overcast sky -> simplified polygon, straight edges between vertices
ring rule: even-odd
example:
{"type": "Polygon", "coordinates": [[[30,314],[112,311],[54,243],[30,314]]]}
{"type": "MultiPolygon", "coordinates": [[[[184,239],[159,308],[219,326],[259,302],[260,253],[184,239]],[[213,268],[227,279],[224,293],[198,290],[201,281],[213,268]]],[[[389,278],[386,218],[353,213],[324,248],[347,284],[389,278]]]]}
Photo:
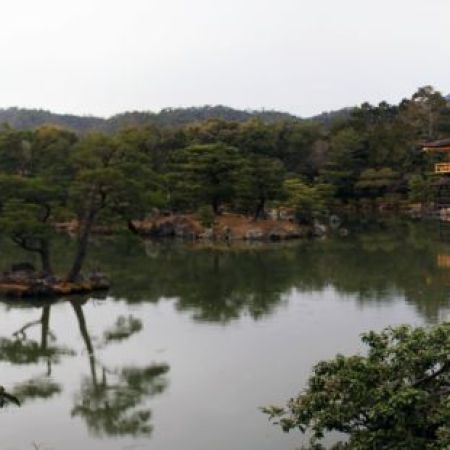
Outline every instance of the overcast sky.
{"type": "Polygon", "coordinates": [[[0,107],[18,106],[49,109],[53,111],[107,116],[127,110],[158,110],[165,107],[223,104],[239,108],[284,110],[303,116],[369,101],[375,103],[385,99],[393,103],[411,95],[419,86],[430,84],[447,95],[450,91],[450,0],[46,0],[3,0],[0,13],[0,107]]]}

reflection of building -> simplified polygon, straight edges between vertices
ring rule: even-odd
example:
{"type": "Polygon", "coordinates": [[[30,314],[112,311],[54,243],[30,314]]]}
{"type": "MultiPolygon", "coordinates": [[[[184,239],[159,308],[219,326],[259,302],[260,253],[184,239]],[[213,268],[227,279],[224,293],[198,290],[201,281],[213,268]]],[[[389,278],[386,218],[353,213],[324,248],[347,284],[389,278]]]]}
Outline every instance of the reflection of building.
{"type": "Polygon", "coordinates": [[[437,264],[439,268],[441,268],[450,269],[450,254],[438,254],[437,257],[437,264]]]}
{"type": "MultiPolygon", "coordinates": [[[[446,287],[448,292],[450,285],[450,249],[447,245],[446,248],[442,250],[437,253],[437,267],[440,269],[435,273],[434,278],[430,283],[434,283],[441,286],[446,287]]],[[[448,321],[449,313],[449,309],[448,296],[447,300],[442,302],[443,308],[438,312],[437,319],[440,321],[448,321]]]]}
{"type": "MultiPolygon", "coordinates": [[[[434,141],[426,143],[422,145],[423,150],[429,152],[437,152],[450,153],[450,139],[444,139],[442,140],[434,141]]],[[[434,167],[434,173],[440,175],[450,174],[450,161],[445,161],[447,162],[436,163],[434,167]]]]}

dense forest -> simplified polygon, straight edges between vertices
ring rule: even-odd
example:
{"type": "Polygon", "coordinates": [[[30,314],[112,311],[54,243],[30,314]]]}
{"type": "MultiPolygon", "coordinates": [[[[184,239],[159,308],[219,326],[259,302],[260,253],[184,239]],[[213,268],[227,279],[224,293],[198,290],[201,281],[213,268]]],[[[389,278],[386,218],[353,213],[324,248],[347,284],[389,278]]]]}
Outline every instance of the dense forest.
{"type": "MultiPolygon", "coordinates": [[[[206,224],[225,211],[244,214],[254,219],[264,218],[269,208],[292,210],[297,222],[309,224],[332,211],[350,207],[361,209],[385,207],[396,208],[410,201],[428,201],[432,194],[429,172],[433,161],[442,156],[425,154],[420,149],[420,143],[450,136],[450,105],[448,99],[427,85],[396,106],[383,102],[376,106],[366,103],[326,121],[298,120],[275,113],[230,119],[207,117],[217,109],[166,110],[159,118],[172,116],[175,126],[147,124],[143,114],[113,133],[105,133],[102,121],[97,131],[79,134],[57,124],[20,129],[5,124],[0,132],[0,232],[25,249],[40,254],[44,271],[51,272],[50,245],[55,224],[75,219],[79,225],[79,248],[67,276],[71,281],[79,275],[86,254],[89,237],[95,225],[117,223],[131,224],[133,220],[144,218],[154,210],[173,212],[197,212],[206,224]],[[197,121],[180,126],[187,116],[193,118],[198,114],[197,121]]],[[[80,126],[90,127],[88,118],[78,119],[80,126]]],[[[224,115],[231,111],[223,108],[224,115]]]]}

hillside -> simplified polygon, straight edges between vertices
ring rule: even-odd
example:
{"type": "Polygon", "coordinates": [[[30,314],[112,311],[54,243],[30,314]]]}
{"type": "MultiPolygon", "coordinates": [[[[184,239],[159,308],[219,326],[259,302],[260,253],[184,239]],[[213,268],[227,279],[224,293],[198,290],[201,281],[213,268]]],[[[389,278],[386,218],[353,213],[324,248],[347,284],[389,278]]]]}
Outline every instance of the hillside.
{"type": "MultiPolygon", "coordinates": [[[[302,118],[289,113],[272,110],[241,110],[221,105],[212,106],[206,105],[198,107],[178,108],[166,108],[156,113],[149,111],[140,111],[126,112],[106,118],[91,116],[81,116],[69,114],[59,114],[40,109],[28,109],[13,107],[0,110],[0,124],[7,124],[16,129],[31,129],[48,124],[56,125],[74,130],[79,133],[83,133],[93,130],[109,132],[114,132],[124,127],[134,125],[181,126],[192,123],[205,121],[211,119],[220,119],[242,123],[256,117],[267,123],[272,123],[280,121],[290,121],[311,120],[316,121],[328,126],[337,120],[346,120],[351,114],[353,107],[347,107],[333,111],[329,111],[307,118],[302,118]]],[[[445,97],[450,103],[450,93],[445,97]]]]}
{"type": "Polygon", "coordinates": [[[8,124],[15,129],[30,129],[47,124],[52,124],[68,128],[81,133],[91,130],[99,130],[113,132],[125,126],[138,125],[179,126],[211,119],[222,119],[230,121],[244,122],[252,118],[259,118],[266,123],[271,123],[282,120],[293,121],[302,119],[287,113],[269,110],[255,111],[249,111],[239,110],[224,106],[217,106],[208,106],[184,108],[166,108],[157,113],[151,112],[126,112],[106,119],[93,116],[81,116],[65,114],[57,114],[46,110],[14,108],[0,109],[0,124],[8,124]]]}
{"type": "Polygon", "coordinates": [[[353,107],[346,107],[344,108],[333,111],[328,111],[312,117],[308,119],[322,123],[327,126],[338,120],[347,120],[354,109],[353,107]]]}
{"type": "Polygon", "coordinates": [[[91,116],[82,116],[63,114],[56,114],[49,111],[37,109],[14,108],[0,109],[0,124],[7,124],[16,129],[32,129],[47,124],[51,124],[69,128],[79,132],[84,132],[91,129],[98,129],[103,127],[106,120],[91,116]]]}

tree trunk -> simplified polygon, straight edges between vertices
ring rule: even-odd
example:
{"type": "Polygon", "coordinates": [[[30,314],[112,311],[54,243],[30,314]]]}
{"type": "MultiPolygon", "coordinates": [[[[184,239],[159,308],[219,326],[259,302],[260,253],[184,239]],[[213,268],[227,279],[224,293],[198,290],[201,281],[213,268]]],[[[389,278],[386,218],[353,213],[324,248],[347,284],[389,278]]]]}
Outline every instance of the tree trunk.
{"type": "Polygon", "coordinates": [[[43,272],[48,275],[52,275],[53,273],[51,262],[50,249],[49,241],[44,238],[38,238],[36,246],[26,238],[14,237],[13,235],[12,239],[14,243],[18,245],[25,250],[30,252],[37,253],[41,260],[41,264],[43,272]]]}
{"type": "Polygon", "coordinates": [[[127,222],[127,226],[129,230],[130,231],[135,234],[139,234],[139,230],[138,229],[134,224],[132,220],[128,220],[127,222]]]}
{"type": "MultiPolygon", "coordinates": [[[[49,328],[50,318],[50,312],[52,306],[48,305],[43,307],[42,315],[41,320],[41,344],[40,351],[46,352],[48,348],[48,338],[50,330],[49,328]]],[[[51,357],[47,357],[47,376],[51,376],[52,370],[52,362],[51,357]]]]}
{"type": "Polygon", "coordinates": [[[39,252],[40,257],[41,259],[42,269],[46,275],[53,275],[53,271],[51,261],[49,244],[46,240],[42,240],[41,243],[41,248],[39,252]]]}
{"type": "Polygon", "coordinates": [[[89,359],[92,381],[95,388],[98,384],[97,380],[96,364],[93,345],[88,331],[84,313],[80,304],[74,301],[71,301],[71,304],[74,310],[78,323],[81,335],[85,344],[89,359]]]}
{"type": "Polygon", "coordinates": [[[214,197],[211,204],[213,211],[215,215],[219,215],[220,213],[220,202],[218,198],[214,197]]]}
{"type": "Polygon", "coordinates": [[[65,281],[71,282],[75,282],[80,273],[87,254],[89,239],[96,214],[96,210],[91,210],[87,215],[83,221],[81,227],[78,240],[78,244],[76,253],[72,267],[67,276],[65,281]]]}
{"type": "Polygon", "coordinates": [[[265,207],[265,200],[266,199],[262,198],[258,200],[257,206],[255,211],[254,220],[256,221],[261,215],[264,211],[265,207]]]}
{"type": "Polygon", "coordinates": [[[46,351],[48,346],[49,323],[50,319],[50,309],[51,307],[52,306],[48,305],[43,307],[41,322],[41,350],[46,351]]]}

